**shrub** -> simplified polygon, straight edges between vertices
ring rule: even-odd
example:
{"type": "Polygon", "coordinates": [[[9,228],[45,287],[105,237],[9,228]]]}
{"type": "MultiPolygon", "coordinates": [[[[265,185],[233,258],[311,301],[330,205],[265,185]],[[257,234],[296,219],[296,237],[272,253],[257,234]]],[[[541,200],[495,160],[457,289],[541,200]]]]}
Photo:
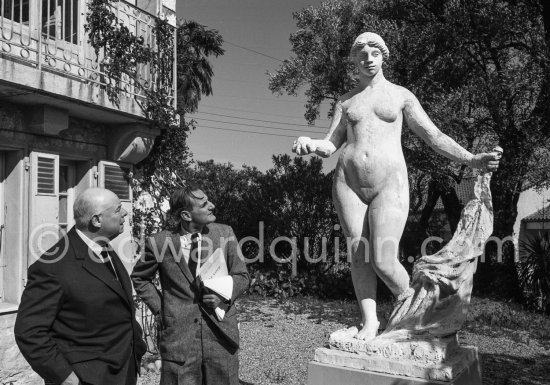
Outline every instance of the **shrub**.
{"type": "Polygon", "coordinates": [[[296,296],[312,296],[320,298],[341,299],[355,299],[349,266],[343,265],[329,268],[325,270],[319,269],[315,269],[300,271],[296,276],[292,276],[290,266],[284,265],[280,265],[275,268],[260,270],[252,266],[248,267],[251,273],[251,284],[249,290],[250,294],[257,294],[263,296],[279,298],[286,298],[296,296]]]}
{"type": "Polygon", "coordinates": [[[517,264],[518,280],[523,293],[526,304],[534,309],[550,314],[550,231],[543,234],[540,232],[534,235],[528,236],[524,239],[520,240],[519,249],[519,260],[517,264]]]}

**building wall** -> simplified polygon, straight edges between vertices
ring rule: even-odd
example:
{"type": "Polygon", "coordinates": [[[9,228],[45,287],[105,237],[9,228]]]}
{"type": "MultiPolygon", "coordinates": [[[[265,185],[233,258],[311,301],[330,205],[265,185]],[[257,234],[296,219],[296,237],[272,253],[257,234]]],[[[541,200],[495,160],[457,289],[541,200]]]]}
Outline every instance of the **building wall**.
{"type": "MultiPolygon", "coordinates": [[[[540,190],[530,189],[521,193],[517,207],[518,213],[514,227],[514,232],[513,236],[516,247],[516,258],[518,257],[519,247],[519,240],[525,238],[523,237],[528,233],[522,234],[527,231],[525,224],[522,225],[522,220],[526,217],[540,210],[547,205],[550,199],[550,189],[542,189],[540,190]]],[[[529,229],[529,233],[532,233],[532,229],[529,229]]],[[[550,224],[546,224],[546,226],[550,226],[550,224]]]]}
{"type": "MultiPolygon", "coordinates": [[[[3,174],[0,183],[3,198],[0,206],[3,229],[0,254],[0,384],[14,382],[14,384],[39,384],[43,383],[30,369],[18,350],[13,337],[13,326],[19,301],[25,284],[27,267],[46,249],[57,240],[61,213],[58,207],[67,207],[67,227],[71,227],[74,222],[71,211],[73,199],[85,189],[92,186],[102,186],[105,178],[102,174],[105,164],[118,167],[112,156],[112,138],[117,130],[132,132],[129,128],[108,125],[71,117],[59,111],[46,109],[42,106],[25,106],[1,102],[0,107],[0,156],[3,174]],[[58,170],[56,182],[60,186],[61,170],[63,166],[73,174],[73,182],[65,197],[59,190],[57,194],[35,195],[36,184],[34,180],[37,154],[47,159],[55,160],[58,170]],[[57,129],[38,123],[45,113],[48,122],[62,122],[57,129]],[[36,231],[43,224],[47,225],[43,232],[36,231]]],[[[113,247],[124,246],[119,254],[127,256],[124,260],[127,270],[131,269],[134,250],[129,223],[113,247]]],[[[129,221],[132,213],[131,193],[128,189],[129,198],[121,202],[129,214],[129,221]]],[[[121,163],[129,170],[132,165],[121,163]]]]}
{"type": "Polygon", "coordinates": [[[529,189],[529,190],[522,192],[519,199],[517,209],[518,213],[514,227],[514,235],[518,235],[520,228],[521,220],[531,214],[543,208],[550,200],[550,189],[534,190],[536,189],[529,189]]]}
{"type": "MultiPolygon", "coordinates": [[[[132,198],[129,184],[125,192],[126,174],[132,166],[147,156],[159,132],[150,128],[139,105],[147,95],[131,78],[123,78],[123,89],[118,106],[109,101],[105,88],[111,81],[102,74],[102,53],[97,57],[88,43],[84,28],[86,0],[62,2],[43,14],[42,2],[28,1],[28,8],[16,6],[19,2],[0,0],[2,7],[2,25],[0,61],[0,384],[44,384],[28,366],[15,345],[12,331],[20,298],[25,284],[27,267],[58,238],[60,224],[66,229],[72,226],[72,202],[78,193],[91,186],[107,187],[126,195],[121,206],[132,214],[132,198]],[[65,27],[77,21],[78,27],[68,33],[65,27]],[[72,180],[67,189],[63,188],[63,180],[72,180]],[[77,12],[58,12],[75,8],[77,12]],[[55,28],[50,24],[55,19],[55,28]]],[[[113,3],[120,21],[145,39],[147,44],[154,45],[155,16],[166,17],[170,25],[176,26],[176,0],[130,0],[113,3]]],[[[112,244],[130,271],[135,250],[128,223],[123,233],[112,244]]],[[[139,78],[149,84],[154,76],[145,66],[139,70],[139,78]]],[[[174,79],[172,94],[174,104],[176,95],[174,79]]]]}

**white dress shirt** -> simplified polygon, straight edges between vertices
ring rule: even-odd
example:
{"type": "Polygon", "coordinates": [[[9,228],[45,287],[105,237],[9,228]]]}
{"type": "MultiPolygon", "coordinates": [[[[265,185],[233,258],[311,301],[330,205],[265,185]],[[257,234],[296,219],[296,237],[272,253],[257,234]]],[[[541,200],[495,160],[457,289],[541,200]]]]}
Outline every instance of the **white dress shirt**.
{"type": "MultiPolygon", "coordinates": [[[[180,236],[180,240],[182,249],[182,254],[185,261],[188,265],[192,244],[191,236],[192,238],[193,233],[188,233],[180,236]]],[[[201,256],[201,247],[202,233],[195,233],[198,235],[197,242],[198,242],[197,249],[197,262],[196,277],[200,274],[201,256]]]]}
{"type": "Polygon", "coordinates": [[[109,243],[103,246],[100,245],[91,239],[81,231],[79,229],[75,229],[77,233],[86,244],[93,252],[97,258],[96,262],[105,263],[110,263],[115,273],[116,279],[119,280],[117,271],[115,268],[111,257],[105,258],[101,257],[101,253],[104,247],[108,249],[112,248],[109,243]]]}
{"type": "MultiPolygon", "coordinates": [[[[191,238],[194,233],[187,233],[181,236],[180,235],[180,239],[182,250],[182,254],[185,261],[187,264],[189,261],[192,244],[191,238]]],[[[202,233],[196,233],[198,235],[197,242],[198,242],[197,249],[197,266],[195,278],[198,277],[201,271],[201,247],[202,233]]],[[[224,287],[220,290],[220,294],[226,298],[231,298],[233,290],[233,277],[229,276],[223,279],[229,279],[229,284],[224,287]]]]}

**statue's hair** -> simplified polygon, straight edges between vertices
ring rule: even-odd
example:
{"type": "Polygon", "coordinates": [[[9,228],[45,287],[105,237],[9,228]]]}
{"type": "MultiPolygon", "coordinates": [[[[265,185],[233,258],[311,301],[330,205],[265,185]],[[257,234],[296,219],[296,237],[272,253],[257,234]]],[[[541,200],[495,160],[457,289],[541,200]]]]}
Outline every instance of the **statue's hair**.
{"type": "Polygon", "coordinates": [[[389,57],[389,51],[384,41],[378,34],[371,32],[365,32],[358,36],[355,40],[351,48],[350,53],[350,60],[355,61],[358,52],[366,46],[366,45],[377,48],[381,51],[384,60],[387,60],[389,57]]]}

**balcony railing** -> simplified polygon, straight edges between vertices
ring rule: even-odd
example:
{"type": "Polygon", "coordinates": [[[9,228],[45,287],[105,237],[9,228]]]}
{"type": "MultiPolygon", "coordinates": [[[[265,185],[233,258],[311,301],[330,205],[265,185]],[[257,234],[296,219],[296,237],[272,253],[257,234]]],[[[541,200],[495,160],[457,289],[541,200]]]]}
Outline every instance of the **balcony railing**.
{"type": "MultiPolygon", "coordinates": [[[[0,0],[0,53],[33,66],[40,70],[52,71],[87,83],[94,87],[104,87],[112,81],[103,72],[103,57],[96,57],[95,52],[88,42],[88,37],[84,29],[89,0],[0,0]]],[[[155,20],[153,16],[123,1],[113,2],[112,8],[121,23],[127,26],[135,35],[143,37],[145,44],[152,47],[156,46],[154,32],[155,20]]],[[[122,79],[122,89],[128,96],[141,99],[145,97],[142,87],[136,85],[136,80],[147,90],[155,84],[155,75],[149,65],[140,65],[134,80],[128,77],[122,79]]],[[[175,93],[175,82],[170,91],[173,100],[175,93]]]]}

